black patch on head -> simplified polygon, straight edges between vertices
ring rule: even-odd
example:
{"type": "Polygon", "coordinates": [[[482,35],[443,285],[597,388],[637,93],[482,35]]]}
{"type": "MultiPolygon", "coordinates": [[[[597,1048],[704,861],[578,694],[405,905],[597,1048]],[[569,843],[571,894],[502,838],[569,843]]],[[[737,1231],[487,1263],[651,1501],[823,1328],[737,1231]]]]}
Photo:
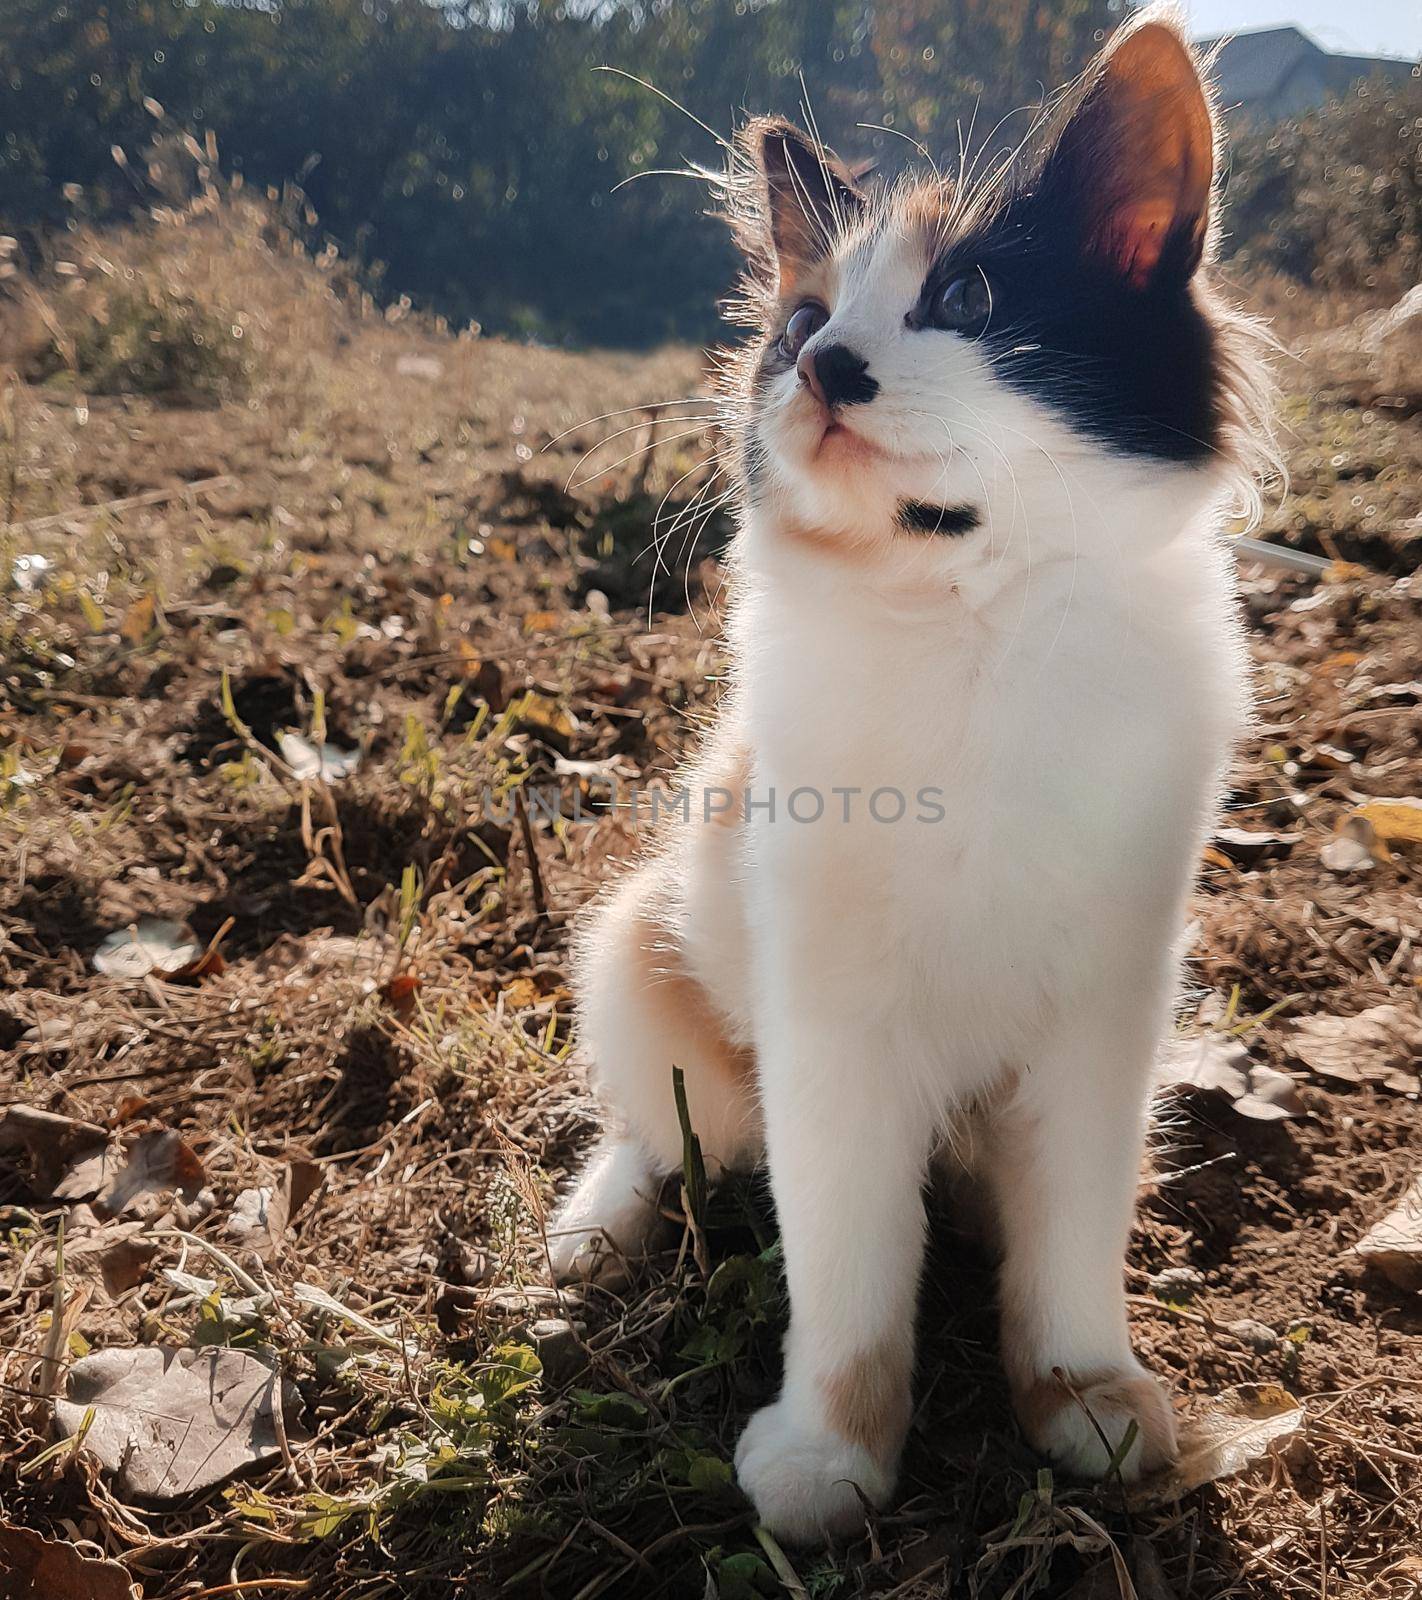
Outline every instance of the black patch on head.
{"type": "Polygon", "coordinates": [[[1208,238],[1214,134],[1208,102],[1187,44],[1171,23],[1158,18],[1125,25],[1064,107],[1064,118],[1034,170],[943,252],[909,321],[930,322],[936,295],[971,268],[980,271],[990,297],[985,321],[960,334],[981,341],[996,376],[1061,413],[1077,430],[1123,451],[1168,460],[1195,461],[1219,450],[1227,419],[1230,362],[1220,349],[1221,329],[1193,280],[1208,238]]]}
{"type": "Polygon", "coordinates": [[[1225,411],[1216,328],[1188,279],[1163,270],[1147,287],[1136,287],[1081,248],[1071,188],[1042,185],[1014,194],[969,236],[954,242],[930,274],[912,321],[927,325],[927,309],[943,287],[971,266],[982,269],[993,301],[986,326],[978,338],[994,377],[1058,412],[1074,429],[1123,452],[1174,461],[1200,461],[1219,450],[1225,411]]]}
{"type": "Polygon", "coordinates": [[[981,525],[981,518],[976,508],[969,505],[943,506],[921,501],[902,501],[898,506],[897,523],[907,531],[933,535],[959,535],[968,533],[981,525]]]}

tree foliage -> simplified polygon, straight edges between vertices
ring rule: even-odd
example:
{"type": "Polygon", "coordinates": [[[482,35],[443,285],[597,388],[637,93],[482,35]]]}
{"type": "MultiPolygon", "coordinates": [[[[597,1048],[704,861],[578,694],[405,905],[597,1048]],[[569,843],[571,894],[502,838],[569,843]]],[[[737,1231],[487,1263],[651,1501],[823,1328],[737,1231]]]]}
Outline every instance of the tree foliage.
{"type": "Polygon", "coordinates": [[[799,110],[807,88],[822,134],[850,155],[896,167],[908,149],[879,123],[956,160],[961,126],[975,125],[974,141],[1078,69],[1118,15],[1123,0],[584,0],[562,5],[520,0],[6,0],[0,11],[0,221],[12,229],[63,225],[77,200],[89,216],[106,216],[147,201],[143,164],[155,130],[149,100],[179,126],[219,137],[224,169],[268,185],[299,181],[322,225],[345,248],[386,264],[386,284],[454,317],[548,337],[631,343],[711,331],[710,309],[733,275],[729,245],[696,188],[656,175],[614,190],[623,179],[721,158],[713,137],[644,86],[592,67],[610,65],[655,85],[721,134],[746,110],[799,110]]]}
{"type": "Polygon", "coordinates": [[[1234,142],[1229,174],[1226,250],[1248,264],[1268,267],[1327,290],[1401,292],[1422,279],[1422,77],[1399,82],[1374,78],[1357,83],[1347,94],[1306,115],[1269,127],[1244,131],[1234,142]]]}
{"type": "MultiPolygon", "coordinates": [[[[1024,138],[1043,99],[1082,69],[1124,13],[1129,0],[571,0],[557,5],[538,0],[2,0],[0,21],[0,225],[13,232],[63,226],[75,212],[101,219],[152,201],[146,163],[160,124],[217,136],[224,170],[263,185],[299,184],[322,228],[347,252],[384,265],[387,287],[459,320],[538,337],[636,345],[714,331],[714,304],[735,273],[725,229],[708,217],[705,191],[663,172],[723,159],[716,141],[747,111],[776,110],[803,117],[806,97],[822,135],[846,155],[892,171],[919,147],[954,171],[964,151],[981,162],[1024,138]]],[[[1281,128],[1247,135],[1233,162],[1231,239],[1274,267],[1341,287],[1419,271],[1421,85],[1357,88],[1343,101],[1281,128]]]]}

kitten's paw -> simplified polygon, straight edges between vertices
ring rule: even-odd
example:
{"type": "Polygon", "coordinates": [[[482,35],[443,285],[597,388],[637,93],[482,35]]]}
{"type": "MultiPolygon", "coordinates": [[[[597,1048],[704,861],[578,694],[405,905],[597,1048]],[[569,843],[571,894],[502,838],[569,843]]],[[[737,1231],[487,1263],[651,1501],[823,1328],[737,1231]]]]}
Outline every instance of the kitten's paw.
{"type": "Polygon", "coordinates": [[[858,1533],[865,1526],[864,1500],[881,1507],[892,1493],[894,1478],[862,1448],[820,1425],[796,1414],[796,1408],[783,1399],[755,1414],[740,1439],[735,1460],[738,1482],[764,1524],[777,1537],[794,1544],[820,1544],[833,1537],[858,1533]]]}
{"type": "Polygon", "coordinates": [[[650,1175],[640,1150],[629,1140],[606,1140],[594,1153],[575,1188],[560,1207],[549,1228],[549,1246],[553,1275],[559,1281],[597,1281],[609,1286],[626,1277],[626,1260],[642,1256],[657,1224],[656,1196],[659,1185],[650,1175]]]}
{"type": "Polygon", "coordinates": [[[549,1249],[552,1273],[555,1282],[567,1284],[596,1282],[611,1290],[628,1281],[627,1256],[614,1237],[599,1229],[563,1233],[556,1237],[550,1234],[549,1249]]]}
{"type": "Polygon", "coordinates": [[[1018,1395],[1017,1409],[1024,1431],[1032,1445],[1071,1473],[1096,1480],[1104,1476],[1134,1421],[1137,1433],[1119,1468],[1124,1479],[1131,1482],[1170,1464],[1177,1456],[1175,1417],[1165,1386],[1136,1362],[1127,1368],[1070,1379],[1070,1386],[1055,1374],[1036,1380],[1018,1395]]]}

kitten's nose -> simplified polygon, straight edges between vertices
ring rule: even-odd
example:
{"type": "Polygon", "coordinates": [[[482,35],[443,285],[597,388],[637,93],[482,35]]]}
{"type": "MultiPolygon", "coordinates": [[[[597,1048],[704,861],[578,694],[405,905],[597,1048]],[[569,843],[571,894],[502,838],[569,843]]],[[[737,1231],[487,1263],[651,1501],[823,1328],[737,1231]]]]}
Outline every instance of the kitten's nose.
{"type": "Polygon", "coordinates": [[[868,362],[844,345],[831,344],[817,348],[810,346],[802,351],[797,362],[797,371],[800,378],[827,408],[870,402],[879,392],[879,383],[868,374],[868,362]]]}

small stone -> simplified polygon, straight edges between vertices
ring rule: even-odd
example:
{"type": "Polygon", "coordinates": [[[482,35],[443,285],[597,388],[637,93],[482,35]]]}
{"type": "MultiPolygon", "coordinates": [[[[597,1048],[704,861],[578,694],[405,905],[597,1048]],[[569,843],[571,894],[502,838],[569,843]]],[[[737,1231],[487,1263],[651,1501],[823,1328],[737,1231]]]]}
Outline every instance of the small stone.
{"type": "Polygon", "coordinates": [[[1354,817],[1349,819],[1340,832],[1324,844],[1320,851],[1320,861],[1325,868],[1340,875],[1349,875],[1372,870],[1375,864],[1376,833],[1366,818],[1354,817]]]}
{"type": "Polygon", "coordinates": [[[1225,1325],[1223,1329],[1260,1355],[1273,1349],[1279,1342],[1279,1336],[1269,1327],[1258,1320],[1243,1318],[1225,1325]]]}
{"type": "Polygon", "coordinates": [[[544,1318],[529,1324],[525,1336],[538,1355],[546,1381],[554,1387],[560,1386],[583,1370],[588,1363],[579,1328],[563,1318],[544,1318]]]}
{"type": "Polygon", "coordinates": [[[1193,1268],[1181,1266],[1164,1269],[1150,1276],[1148,1286],[1153,1294],[1162,1300],[1178,1301],[1191,1299],[1205,1287],[1205,1280],[1202,1274],[1193,1268]]]}

